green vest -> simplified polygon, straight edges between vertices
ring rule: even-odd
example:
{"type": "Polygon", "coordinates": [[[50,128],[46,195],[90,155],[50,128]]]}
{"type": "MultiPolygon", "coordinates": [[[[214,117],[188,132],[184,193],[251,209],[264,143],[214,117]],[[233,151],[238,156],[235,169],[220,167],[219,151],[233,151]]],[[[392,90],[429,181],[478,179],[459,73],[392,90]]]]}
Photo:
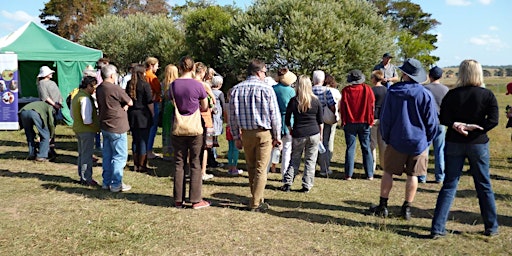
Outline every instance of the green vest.
{"type": "Polygon", "coordinates": [[[72,128],[75,133],[91,132],[95,133],[99,131],[99,119],[97,114],[97,110],[94,103],[94,99],[86,91],[81,89],[73,98],[71,104],[73,120],[73,124],[72,128]],[[92,106],[92,115],[93,125],[85,125],[82,118],[81,113],[81,109],[80,102],[84,97],[88,97],[91,102],[92,106]]]}

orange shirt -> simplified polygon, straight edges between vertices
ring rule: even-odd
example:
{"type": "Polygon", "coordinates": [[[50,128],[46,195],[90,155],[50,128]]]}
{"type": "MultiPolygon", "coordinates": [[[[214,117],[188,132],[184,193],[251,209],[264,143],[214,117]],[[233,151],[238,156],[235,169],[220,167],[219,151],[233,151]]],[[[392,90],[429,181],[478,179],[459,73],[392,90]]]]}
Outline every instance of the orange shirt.
{"type": "Polygon", "coordinates": [[[146,70],[146,81],[150,84],[153,98],[153,102],[161,102],[161,85],[157,77],[150,68],[149,70],[146,70]]]}

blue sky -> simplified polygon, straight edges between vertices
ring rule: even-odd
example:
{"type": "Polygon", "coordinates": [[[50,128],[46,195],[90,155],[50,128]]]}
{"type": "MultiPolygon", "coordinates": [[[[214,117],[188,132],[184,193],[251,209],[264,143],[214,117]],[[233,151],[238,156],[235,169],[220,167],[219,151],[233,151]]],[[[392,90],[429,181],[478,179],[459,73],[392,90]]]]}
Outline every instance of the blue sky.
{"type": "MultiPolygon", "coordinates": [[[[457,65],[464,59],[472,58],[485,65],[512,65],[512,32],[509,27],[511,23],[510,12],[512,8],[512,1],[508,0],[411,0],[415,3],[419,4],[424,12],[432,14],[432,17],[442,23],[432,33],[438,34],[438,48],[433,54],[441,58],[437,65],[443,67],[457,65]]],[[[28,21],[40,22],[38,16],[48,0],[10,0],[3,1],[0,11],[0,37],[7,35],[28,21]]],[[[239,7],[244,8],[251,4],[253,0],[216,0],[219,5],[234,4],[239,7]]],[[[167,0],[171,5],[184,4],[185,0],[167,0]]]]}

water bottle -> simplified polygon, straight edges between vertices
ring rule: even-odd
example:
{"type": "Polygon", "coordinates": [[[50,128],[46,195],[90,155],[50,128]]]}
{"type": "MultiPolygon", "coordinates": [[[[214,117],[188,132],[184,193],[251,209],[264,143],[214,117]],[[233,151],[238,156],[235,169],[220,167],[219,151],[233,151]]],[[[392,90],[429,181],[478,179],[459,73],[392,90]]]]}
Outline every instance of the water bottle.
{"type": "Polygon", "coordinates": [[[326,150],[323,144],[324,143],[319,143],[318,146],[318,150],[320,154],[322,154],[326,152],[326,150]]]}
{"type": "Polygon", "coordinates": [[[271,156],[273,165],[274,164],[278,164],[280,159],[280,153],[281,153],[279,148],[278,147],[274,147],[272,150],[272,154],[271,156]]]}

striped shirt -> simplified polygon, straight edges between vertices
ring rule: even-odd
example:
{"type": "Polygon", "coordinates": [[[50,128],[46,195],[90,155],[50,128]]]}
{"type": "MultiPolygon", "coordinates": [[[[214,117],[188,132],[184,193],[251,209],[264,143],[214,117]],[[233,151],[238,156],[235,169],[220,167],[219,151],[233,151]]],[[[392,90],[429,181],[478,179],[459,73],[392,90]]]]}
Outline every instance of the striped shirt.
{"type": "Polygon", "coordinates": [[[271,130],[272,138],[280,140],[281,134],[281,117],[275,93],[272,87],[267,86],[265,82],[259,79],[255,76],[251,76],[245,81],[240,83],[233,88],[230,95],[229,110],[229,115],[231,130],[234,139],[240,139],[240,129],[251,130],[261,129],[266,130],[271,130]]]}

